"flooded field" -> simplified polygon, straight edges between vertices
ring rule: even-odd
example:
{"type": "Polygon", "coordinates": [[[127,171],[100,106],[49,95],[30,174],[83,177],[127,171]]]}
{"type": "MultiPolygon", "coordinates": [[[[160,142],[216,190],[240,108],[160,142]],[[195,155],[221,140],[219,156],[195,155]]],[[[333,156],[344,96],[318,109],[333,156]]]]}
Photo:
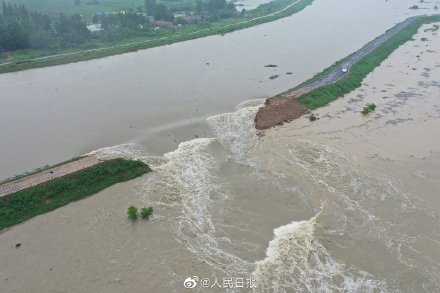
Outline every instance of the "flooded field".
{"type": "MultiPolygon", "coordinates": [[[[93,196],[33,219],[0,235],[0,288],[7,292],[184,292],[184,280],[189,277],[207,278],[212,282],[227,277],[255,279],[255,292],[435,292],[440,286],[440,202],[438,198],[440,183],[440,138],[437,134],[440,123],[440,45],[438,32],[428,31],[432,25],[423,27],[413,41],[406,43],[365,79],[361,88],[315,112],[321,118],[313,123],[305,117],[279,127],[261,132],[254,129],[253,118],[264,99],[254,99],[241,103],[229,112],[200,119],[198,128],[183,127],[179,122],[169,129],[159,128],[173,141],[178,133],[193,131],[201,137],[187,140],[162,156],[151,156],[150,144],[140,140],[93,151],[100,158],[125,157],[140,159],[150,164],[156,171],[130,182],[116,185],[93,196]],[[151,221],[131,224],[124,214],[129,204],[155,206],[155,215],[151,221]],[[377,109],[365,117],[360,112],[366,103],[376,103],[377,109]]],[[[272,85],[260,90],[266,96],[285,82],[275,80],[272,85]]],[[[217,289],[213,292],[247,292],[251,290],[217,289]]],[[[212,292],[198,285],[194,292],[212,292]]],[[[156,137],[150,133],[144,137],[156,137]]]]}
{"type": "Polygon", "coordinates": [[[99,148],[130,142],[142,145],[149,154],[159,155],[174,150],[179,143],[196,137],[211,137],[209,128],[204,126],[204,121],[210,116],[233,110],[236,105],[249,99],[264,98],[280,93],[296,85],[340,59],[353,52],[399,22],[412,15],[432,12],[436,1],[419,5],[430,9],[409,10],[415,1],[316,0],[313,4],[297,14],[280,20],[222,36],[215,36],[127,54],[78,63],[0,75],[0,179],[48,164],[56,163],[99,148]],[[269,78],[277,75],[276,79],[269,78]]]}

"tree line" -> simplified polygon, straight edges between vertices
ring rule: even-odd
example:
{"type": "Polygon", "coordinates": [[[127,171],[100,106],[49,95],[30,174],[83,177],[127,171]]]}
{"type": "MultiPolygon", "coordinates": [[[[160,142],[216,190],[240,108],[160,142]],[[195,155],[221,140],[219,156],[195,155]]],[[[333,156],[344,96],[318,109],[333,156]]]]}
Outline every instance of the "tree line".
{"type": "Polygon", "coordinates": [[[30,49],[43,49],[75,47],[89,40],[91,35],[85,24],[81,22],[81,17],[77,15],[68,16],[62,13],[60,13],[58,18],[54,21],[47,15],[40,13],[27,10],[24,5],[19,5],[2,2],[2,13],[0,16],[0,47],[7,50],[30,49]]]}
{"type": "MultiPolygon", "coordinates": [[[[147,37],[155,34],[153,25],[149,19],[168,21],[174,21],[180,24],[185,22],[181,19],[174,20],[173,11],[163,4],[157,4],[155,0],[145,0],[143,8],[139,8],[136,12],[132,10],[122,13],[103,14],[98,17],[93,17],[93,22],[100,24],[102,30],[95,33],[90,32],[79,14],[69,15],[61,13],[56,17],[50,17],[45,14],[28,10],[25,6],[3,2],[0,17],[0,49],[11,51],[23,49],[36,49],[40,50],[74,48],[86,43],[92,43],[96,41],[109,42],[119,41],[125,38],[141,36],[147,37]]],[[[195,0],[192,9],[192,14],[200,16],[200,21],[209,22],[224,18],[235,16],[237,12],[234,4],[225,0],[195,0]]]]}
{"type": "MultiPolygon", "coordinates": [[[[205,1],[199,0],[195,0],[193,7],[181,7],[180,10],[187,10],[192,11],[195,15],[202,16],[206,16],[208,21],[209,20],[221,18],[227,18],[236,15],[237,11],[235,6],[232,2],[228,2],[225,0],[211,0],[205,1]]],[[[163,3],[157,4],[155,0],[145,0],[144,2],[146,11],[148,15],[154,17],[155,20],[173,21],[173,12],[169,9],[163,3]]]]}

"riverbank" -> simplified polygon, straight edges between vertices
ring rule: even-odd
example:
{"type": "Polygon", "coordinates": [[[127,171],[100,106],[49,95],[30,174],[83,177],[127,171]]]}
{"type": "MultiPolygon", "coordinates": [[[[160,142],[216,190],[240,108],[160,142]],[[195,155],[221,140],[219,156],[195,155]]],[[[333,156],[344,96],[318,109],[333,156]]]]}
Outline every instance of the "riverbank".
{"type": "Polygon", "coordinates": [[[17,182],[10,182],[0,187],[0,191],[4,193],[0,195],[0,230],[20,223],[33,217],[53,210],[69,203],[89,196],[117,183],[127,181],[133,179],[151,171],[147,165],[139,161],[133,161],[121,159],[115,159],[107,161],[101,161],[94,157],[88,157],[39,173],[22,179],[17,182]]]}
{"type": "Polygon", "coordinates": [[[222,36],[217,35],[112,57],[0,75],[2,90],[0,94],[0,115],[5,123],[0,123],[0,143],[1,179],[48,164],[52,164],[102,148],[131,142],[141,145],[150,155],[160,155],[175,149],[179,143],[195,137],[209,137],[209,131],[202,125],[207,117],[230,111],[239,103],[252,99],[265,99],[276,95],[308,79],[342,58],[357,50],[368,42],[407,17],[407,13],[413,14],[421,12],[406,9],[412,2],[385,2],[374,6],[366,4],[359,0],[342,2],[322,0],[289,17],[222,36]],[[324,13],[333,7],[339,7],[330,15],[324,13]],[[341,44],[340,39],[351,39],[348,43],[341,44]],[[275,64],[279,67],[264,67],[269,64],[275,64]],[[371,25],[371,17],[377,20],[371,25]],[[280,75],[275,79],[269,79],[274,75],[280,75]]]}
{"type": "Polygon", "coordinates": [[[312,3],[314,0],[275,0],[269,3],[260,5],[259,7],[246,13],[246,16],[238,18],[225,19],[204,25],[189,25],[177,31],[170,29],[161,30],[158,37],[144,38],[138,38],[109,46],[105,44],[98,45],[98,48],[92,48],[79,51],[66,50],[49,55],[45,52],[31,51],[27,50],[22,52],[18,52],[14,57],[14,61],[0,63],[0,73],[14,72],[34,68],[46,67],[100,58],[157,47],[204,37],[212,35],[224,34],[269,22],[292,15],[302,10],[312,3]]]}
{"type": "MultiPolygon", "coordinates": [[[[183,282],[189,275],[221,280],[224,276],[249,278],[258,265],[257,292],[284,290],[288,292],[314,291],[369,292],[419,291],[422,284],[427,292],[435,292],[439,285],[438,235],[440,226],[431,211],[418,208],[408,190],[398,184],[402,180],[419,194],[438,195],[438,189],[427,184],[440,173],[424,169],[432,162],[430,157],[410,169],[396,161],[389,178],[358,163],[357,157],[372,164],[386,162],[401,153],[424,156],[425,151],[413,151],[414,146],[428,150],[438,148],[438,108],[439,44],[436,38],[423,34],[401,47],[366,79],[363,87],[317,111],[321,119],[312,124],[305,118],[266,131],[264,137],[257,137],[252,121],[260,101],[247,102],[234,109],[217,107],[217,115],[208,119],[217,127],[210,139],[194,139],[194,134],[204,134],[191,128],[180,147],[176,147],[171,136],[169,146],[175,148],[153,167],[155,171],[132,181],[115,185],[99,193],[32,219],[0,235],[1,292],[55,292],[68,288],[73,292],[184,292],[183,282]],[[127,207],[132,204],[138,206],[153,205],[156,211],[152,221],[131,223],[126,216],[127,207]],[[366,102],[374,102],[378,107],[374,113],[365,117],[359,113],[366,102]],[[412,181],[400,177],[396,171],[407,172],[412,181]],[[407,120],[416,114],[421,124],[407,120]],[[405,92],[414,96],[408,99],[403,97],[405,92]],[[421,37],[428,37],[430,41],[420,42],[421,37]],[[425,96],[432,98],[426,105],[425,96]],[[416,57],[422,50],[421,61],[416,57]]],[[[268,86],[289,80],[308,71],[308,77],[358,48],[386,29],[377,29],[354,48],[329,57],[329,45],[318,54],[311,54],[312,48],[297,52],[280,43],[264,41],[273,48],[258,46],[259,51],[278,53],[263,60],[250,60],[257,69],[268,64],[279,64],[280,79],[268,81],[273,72],[261,73],[268,86]],[[327,57],[326,66],[304,66],[321,55],[327,57]],[[292,56],[305,61],[303,68],[292,62],[292,56]],[[295,74],[284,79],[281,73],[291,69],[295,74]]],[[[121,100],[120,108],[131,102],[143,110],[140,120],[150,119],[153,115],[118,90],[121,86],[126,92],[140,80],[128,78],[133,71],[146,79],[127,58],[131,55],[146,75],[155,64],[141,59],[142,53],[127,54],[116,64],[103,60],[39,70],[37,77],[58,70],[45,78],[52,82],[64,72],[64,67],[77,69],[78,74],[102,65],[117,72],[117,77],[106,80],[116,86],[103,94],[105,103],[113,93],[121,100]],[[120,84],[116,83],[118,75],[125,78],[120,84]],[[125,66],[132,70],[121,71],[125,66]]],[[[204,54],[200,62],[206,69],[192,86],[202,83],[213,104],[216,100],[227,99],[239,76],[241,85],[246,84],[248,74],[238,70],[244,67],[239,58],[224,62],[204,54]],[[217,63],[234,80],[217,85],[206,82],[217,63]],[[236,68],[223,67],[229,61],[238,63],[236,68]]],[[[151,154],[148,144],[132,139],[144,151],[124,145],[114,147],[111,153],[142,159],[149,163],[151,154]]],[[[73,92],[71,98],[58,80],[55,100],[80,98],[100,91],[73,92]]],[[[171,101],[188,115],[188,100],[180,85],[172,87],[179,95],[171,101]]],[[[162,101],[171,96],[169,76],[158,95],[162,101]]],[[[149,107],[160,114],[162,125],[170,122],[166,106],[161,110],[149,107]]],[[[46,135],[45,145],[52,155],[62,144],[49,142],[46,135]]],[[[187,44],[176,46],[184,55],[195,50],[187,44]]],[[[364,6],[380,13],[383,7],[369,3],[364,6]]],[[[144,133],[143,138],[156,144],[163,142],[144,133]]],[[[87,121],[81,124],[88,131],[97,125],[87,121]]],[[[144,100],[149,88],[136,89],[144,100]]],[[[255,40],[264,33],[260,30],[247,40],[255,40]]],[[[34,71],[15,74],[22,80],[34,71]]],[[[118,136],[119,127],[110,127],[113,137],[118,136]]],[[[170,131],[166,128],[156,138],[167,137],[170,131]]],[[[290,87],[275,88],[269,97],[290,87]]],[[[20,94],[21,100],[30,101],[37,99],[20,94]]],[[[124,125],[140,126],[134,118],[124,125]]],[[[80,118],[85,120],[87,107],[83,107],[80,118]]],[[[240,42],[242,35],[237,33],[232,39],[240,42]]],[[[190,105],[203,111],[197,101],[190,105]]],[[[300,33],[294,30],[289,42],[300,33]]],[[[246,57],[252,59],[253,53],[250,48],[246,57]]],[[[107,140],[96,145],[112,145],[107,140]]],[[[32,155],[41,154],[33,146],[32,155]]],[[[48,86],[38,79],[43,90],[48,86]]],[[[286,34],[279,33],[281,43],[286,34]]],[[[109,121],[119,118],[113,113],[109,121]]],[[[38,92],[29,86],[26,91],[38,92]]],[[[314,22],[320,18],[307,17],[314,22]]]]}
{"type": "Polygon", "coordinates": [[[440,15],[412,17],[397,25],[356,52],[337,62],[333,65],[302,84],[274,98],[290,98],[295,100],[299,105],[291,102],[290,115],[286,109],[284,115],[277,115],[272,113],[268,108],[275,107],[269,103],[260,109],[255,118],[255,123],[258,130],[266,129],[300,117],[297,110],[300,105],[312,110],[322,107],[361,86],[362,80],[385,60],[393,52],[403,44],[409,41],[417,33],[421,26],[440,21],[440,15]]]}

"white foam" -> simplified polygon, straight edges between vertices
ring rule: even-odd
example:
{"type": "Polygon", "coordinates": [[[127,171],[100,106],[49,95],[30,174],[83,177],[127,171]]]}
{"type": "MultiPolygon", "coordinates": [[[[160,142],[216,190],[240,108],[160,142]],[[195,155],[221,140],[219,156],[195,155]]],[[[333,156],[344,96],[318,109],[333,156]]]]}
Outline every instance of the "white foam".
{"type": "Polygon", "coordinates": [[[91,152],[85,155],[94,155],[99,159],[106,160],[118,158],[130,159],[135,160],[139,160],[147,164],[151,167],[154,168],[161,165],[166,162],[164,157],[152,156],[148,155],[146,151],[142,146],[132,143],[128,143],[126,144],[122,144],[110,147],[105,147],[91,152]]]}
{"type": "Polygon", "coordinates": [[[254,118],[258,110],[263,103],[263,100],[252,100],[240,104],[235,112],[220,114],[208,118],[207,121],[214,133],[224,147],[231,151],[235,159],[239,160],[248,157],[249,151],[255,146],[257,138],[256,134],[256,130],[254,126],[254,118]]]}
{"type": "MultiPolygon", "coordinates": [[[[178,148],[174,151],[164,155],[167,162],[157,168],[155,174],[144,184],[144,190],[146,194],[153,192],[162,195],[160,204],[172,206],[180,211],[176,232],[179,240],[199,259],[219,269],[230,272],[251,271],[247,268],[248,264],[241,259],[222,250],[219,242],[225,243],[225,235],[219,235],[213,223],[214,219],[209,209],[216,207],[221,208],[223,201],[229,199],[229,193],[223,186],[216,173],[218,165],[217,156],[221,156],[218,147],[218,141],[214,139],[201,138],[179,144],[178,148]],[[215,193],[215,199],[210,196],[215,193]],[[211,154],[215,152],[216,158],[211,154]]],[[[215,219],[216,222],[220,222],[224,219],[215,219]]]]}
{"type": "Polygon", "coordinates": [[[133,143],[125,143],[127,144],[122,144],[109,147],[105,147],[91,152],[86,155],[94,155],[99,159],[103,159],[105,160],[118,158],[133,159],[145,155],[145,150],[140,146],[133,143]]]}
{"type": "Polygon", "coordinates": [[[263,106],[266,100],[267,99],[255,99],[251,100],[248,100],[241,103],[236,106],[235,109],[236,111],[244,108],[251,107],[259,107],[263,106]]]}
{"type": "Polygon", "coordinates": [[[306,221],[293,222],[287,225],[274,229],[274,239],[270,241],[267,250],[265,259],[258,262],[254,274],[258,288],[254,292],[336,292],[377,292],[374,290],[385,292],[385,283],[364,272],[358,271],[354,273],[344,269],[344,267],[335,261],[325,249],[314,237],[314,227],[316,224],[316,217],[306,221]]]}

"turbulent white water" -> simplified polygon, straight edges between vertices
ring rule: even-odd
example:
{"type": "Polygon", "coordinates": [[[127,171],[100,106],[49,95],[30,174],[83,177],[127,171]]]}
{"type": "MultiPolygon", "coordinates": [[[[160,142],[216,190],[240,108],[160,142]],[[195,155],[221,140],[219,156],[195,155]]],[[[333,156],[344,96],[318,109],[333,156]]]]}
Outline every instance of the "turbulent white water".
{"type": "Polygon", "coordinates": [[[293,222],[287,225],[274,229],[274,239],[270,241],[267,251],[267,257],[263,260],[257,263],[256,271],[254,272],[258,286],[257,292],[333,292],[337,291],[348,292],[372,292],[379,291],[386,292],[386,283],[377,280],[372,276],[364,272],[357,272],[355,273],[347,272],[343,265],[337,263],[320,243],[315,240],[314,233],[316,222],[316,217],[307,221],[293,222]]]}
{"type": "Polygon", "coordinates": [[[440,248],[440,224],[438,216],[412,197],[399,189],[391,179],[381,176],[374,176],[356,169],[342,153],[334,148],[307,140],[292,138],[282,129],[270,137],[258,136],[253,126],[253,118],[262,100],[243,103],[233,112],[210,117],[207,122],[216,136],[212,138],[200,138],[183,143],[174,151],[166,154],[162,160],[153,160],[133,145],[120,146],[97,151],[98,156],[119,156],[136,158],[148,162],[156,161],[155,173],[142,184],[142,192],[145,196],[153,194],[155,203],[171,210],[177,224],[174,232],[179,242],[189,250],[196,258],[225,275],[253,275],[258,285],[256,292],[361,292],[412,291],[421,285],[429,291],[440,284],[439,275],[440,265],[426,254],[425,246],[440,248]],[[271,221],[274,216],[288,221],[274,229],[272,241],[257,230],[271,221]],[[256,208],[243,209],[246,195],[251,195],[256,208]],[[251,240],[243,241],[240,235],[248,235],[251,240]],[[369,255],[371,250],[377,253],[373,256],[369,255]],[[377,267],[374,262],[385,263],[377,267]],[[264,250],[267,257],[260,257],[264,250]]]}
{"type": "Polygon", "coordinates": [[[154,171],[133,181],[116,185],[93,196],[35,218],[0,235],[0,292],[59,292],[61,288],[71,288],[73,292],[183,292],[183,280],[190,276],[214,278],[231,277],[254,277],[257,287],[254,292],[437,292],[440,287],[440,202],[438,195],[440,184],[440,157],[438,129],[440,115],[440,67],[438,34],[424,27],[414,41],[407,43],[364,80],[361,88],[317,111],[321,119],[312,123],[305,118],[262,132],[254,130],[253,119],[263,100],[251,100],[238,105],[234,111],[210,117],[189,136],[198,138],[181,143],[172,151],[162,156],[152,156],[143,143],[129,143],[97,150],[91,153],[102,159],[122,157],[141,160],[149,164],[154,171]],[[149,221],[129,222],[126,218],[126,207],[133,204],[139,206],[154,206],[154,217],[149,221]],[[363,117],[360,112],[367,101],[377,104],[376,112],[363,117]]]}

